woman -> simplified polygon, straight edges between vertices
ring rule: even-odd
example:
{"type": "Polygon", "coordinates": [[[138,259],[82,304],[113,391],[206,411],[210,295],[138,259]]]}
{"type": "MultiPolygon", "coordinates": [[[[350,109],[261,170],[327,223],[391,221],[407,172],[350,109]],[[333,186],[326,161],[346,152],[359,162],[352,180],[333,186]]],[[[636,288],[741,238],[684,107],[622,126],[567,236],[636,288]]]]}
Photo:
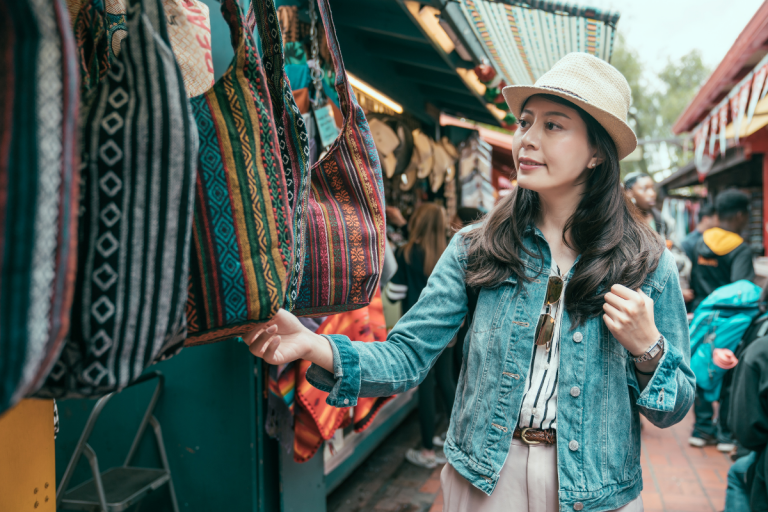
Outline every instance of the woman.
{"type": "Polygon", "coordinates": [[[307,375],[313,384],[329,392],[330,405],[353,406],[359,396],[390,395],[417,385],[459,328],[470,308],[474,312],[445,447],[448,463],[442,471],[445,511],[530,511],[582,510],[635,512],[642,510],[639,412],[658,427],[668,427],[682,420],[694,400],[694,377],[689,367],[689,337],[685,310],[674,261],[659,239],[626,199],[620,181],[619,161],[636,147],[636,137],[626,122],[631,93],[625,78],[609,64],[582,52],[566,56],[532,86],[509,86],[502,93],[521,124],[514,135],[513,156],[518,175],[518,189],[497,204],[482,224],[469,227],[453,238],[433,272],[419,302],[397,324],[384,344],[354,343],[341,336],[319,337],[306,331],[292,315],[282,311],[264,328],[246,337],[252,353],[275,365],[302,357],[314,362],[307,375]]]}
{"type": "Polygon", "coordinates": [[[655,189],[655,184],[653,178],[647,174],[640,172],[629,173],[625,178],[624,187],[627,195],[632,202],[640,210],[642,217],[651,227],[655,231],[665,239],[668,237],[667,228],[666,224],[663,220],[661,213],[655,208],[657,195],[655,189]]]}
{"type": "MultiPolygon", "coordinates": [[[[393,302],[402,301],[402,311],[405,315],[417,302],[433,270],[446,247],[445,212],[439,205],[432,203],[422,203],[413,214],[409,223],[409,242],[396,252],[398,271],[392,280],[387,293],[388,298],[393,302]]],[[[421,467],[434,468],[437,464],[446,462],[444,457],[435,453],[435,446],[443,447],[444,443],[442,436],[435,436],[435,388],[437,384],[447,414],[450,415],[456,390],[452,369],[453,347],[444,350],[435,365],[419,385],[419,418],[421,433],[421,449],[409,449],[404,456],[408,461],[421,467]]]]}

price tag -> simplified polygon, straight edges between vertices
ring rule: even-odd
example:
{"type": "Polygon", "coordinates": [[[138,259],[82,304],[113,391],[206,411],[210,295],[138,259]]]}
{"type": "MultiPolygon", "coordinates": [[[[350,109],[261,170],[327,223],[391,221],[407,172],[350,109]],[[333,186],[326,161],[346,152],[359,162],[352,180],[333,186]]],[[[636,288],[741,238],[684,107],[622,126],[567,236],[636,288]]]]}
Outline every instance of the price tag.
{"type": "Polygon", "coordinates": [[[314,114],[323,147],[328,147],[336,140],[339,130],[336,125],[332,109],[330,104],[326,104],[325,106],[314,110],[314,114]]]}

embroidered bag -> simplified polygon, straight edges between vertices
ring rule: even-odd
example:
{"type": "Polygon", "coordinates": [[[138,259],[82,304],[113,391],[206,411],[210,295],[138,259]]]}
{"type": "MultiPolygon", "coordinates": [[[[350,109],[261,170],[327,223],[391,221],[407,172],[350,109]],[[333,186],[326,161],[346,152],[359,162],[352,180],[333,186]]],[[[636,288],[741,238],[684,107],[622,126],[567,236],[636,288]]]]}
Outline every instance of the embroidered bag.
{"type": "Polygon", "coordinates": [[[307,249],[304,261],[304,272],[294,313],[301,316],[323,315],[357,309],[368,305],[376,292],[383,264],[385,231],[384,198],[381,169],[376,148],[363,111],[357,102],[348,81],[335,32],[328,0],[319,0],[318,4],[335,70],[335,88],[338,93],[343,120],[341,132],[326,154],[312,169],[305,241],[307,249]]]}
{"type": "Polygon", "coordinates": [[[294,248],[294,259],[291,269],[290,284],[283,307],[291,311],[298,294],[304,268],[305,243],[300,242],[304,239],[305,223],[305,213],[308,207],[310,178],[309,141],[303,117],[295,101],[291,87],[286,75],[281,32],[274,0],[251,0],[246,22],[249,32],[253,33],[256,20],[260,21],[258,30],[261,40],[264,68],[270,95],[279,146],[287,188],[289,205],[292,213],[294,248]],[[255,13],[254,6],[258,9],[258,18],[255,13]]]}
{"type": "Polygon", "coordinates": [[[93,102],[83,128],[81,212],[79,229],[78,270],[70,336],[40,395],[59,398],[99,396],[126,387],[158,358],[177,352],[186,334],[185,310],[189,262],[194,184],[196,170],[197,136],[181,74],[169,44],[161,0],[132,0],[127,3],[126,22],[127,34],[104,79],[97,85],[93,102]]]}
{"type": "Polygon", "coordinates": [[[66,5],[62,0],[0,0],[0,170],[0,414],[41,385],[60,352],[69,325],[76,259],[78,176],[76,152],[76,127],[79,87],[75,46],[66,5]]]}
{"type": "Polygon", "coordinates": [[[252,36],[245,29],[242,13],[236,0],[223,0],[221,10],[230,28],[235,55],[228,69],[208,92],[191,100],[200,138],[199,170],[195,191],[196,196],[187,316],[189,325],[188,345],[216,342],[236,337],[252,329],[253,325],[271,318],[283,304],[290,277],[294,245],[293,228],[287,190],[268,86],[252,36]]]}

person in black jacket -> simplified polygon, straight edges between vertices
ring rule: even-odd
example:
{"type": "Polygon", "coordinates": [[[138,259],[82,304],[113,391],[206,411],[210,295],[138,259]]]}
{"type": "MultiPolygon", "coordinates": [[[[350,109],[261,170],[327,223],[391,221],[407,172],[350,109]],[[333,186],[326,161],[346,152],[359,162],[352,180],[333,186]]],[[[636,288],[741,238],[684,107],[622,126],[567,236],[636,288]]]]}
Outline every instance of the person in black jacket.
{"type": "MultiPolygon", "coordinates": [[[[719,219],[719,226],[705,230],[695,248],[691,278],[691,284],[695,295],[692,305],[693,310],[711,293],[718,288],[742,279],[754,281],[755,275],[752,259],[753,254],[751,248],[740,235],[748,223],[750,203],[749,197],[743,192],[736,190],[726,190],[718,195],[715,202],[716,211],[719,219]]],[[[712,403],[705,400],[702,394],[698,390],[694,404],[695,422],[689,442],[692,446],[700,447],[710,444],[717,444],[719,451],[730,452],[734,447],[727,423],[723,421],[713,422],[714,410],[712,403]]],[[[721,407],[727,410],[727,383],[726,392],[721,395],[721,407]]],[[[725,382],[730,382],[730,377],[726,373],[725,382]]],[[[721,421],[727,415],[721,415],[721,421]]]]}
{"type": "Polygon", "coordinates": [[[768,512],[768,489],[766,485],[766,445],[768,445],[768,335],[754,341],[745,349],[734,372],[729,412],[729,424],[733,434],[741,446],[754,452],[739,459],[734,463],[729,472],[725,512],[768,512]]]}

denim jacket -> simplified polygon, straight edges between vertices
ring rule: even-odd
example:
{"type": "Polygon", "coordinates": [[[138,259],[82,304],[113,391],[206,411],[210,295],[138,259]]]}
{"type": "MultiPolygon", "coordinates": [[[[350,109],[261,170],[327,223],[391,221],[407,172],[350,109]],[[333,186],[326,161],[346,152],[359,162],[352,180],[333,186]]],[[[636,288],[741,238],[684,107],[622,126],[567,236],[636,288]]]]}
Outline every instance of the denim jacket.
{"type": "MultiPolygon", "coordinates": [[[[675,263],[669,251],[664,252],[656,270],[648,275],[641,289],[654,300],[655,323],[665,339],[665,350],[654,373],[644,389],[640,389],[628,351],[610,334],[600,315],[576,327],[566,310],[562,316],[557,412],[557,450],[560,510],[604,511],[616,509],[638,497],[642,489],[639,412],[657,427],[668,427],[682,420],[694,401],[695,379],[690,367],[689,336],[687,318],[675,263]]],[[[528,228],[522,242],[536,255],[534,236],[538,238],[544,260],[521,253],[530,283],[519,283],[514,275],[496,287],[482,289],[464,349],[463,362],[444,450],[450,464],[473,485],[490,496],[498,481],[518,418],[534,345],[534,332],[544,299],[551,256],[548,244],[538,229],[528,228]]],[[[311,384],[329,393],[328,404],[341,407],[355,405],[359,396],[385,396],[403,392],[418,385],[460,327],[468,311],[464,278],[467,258],[461,232],[455,236],[440,259],[416,305],[397,324],[384,343],[359,343],[340,335],[329,336],[334,353],[334,375],[313,364],[306,375],[311,384]]]]}

